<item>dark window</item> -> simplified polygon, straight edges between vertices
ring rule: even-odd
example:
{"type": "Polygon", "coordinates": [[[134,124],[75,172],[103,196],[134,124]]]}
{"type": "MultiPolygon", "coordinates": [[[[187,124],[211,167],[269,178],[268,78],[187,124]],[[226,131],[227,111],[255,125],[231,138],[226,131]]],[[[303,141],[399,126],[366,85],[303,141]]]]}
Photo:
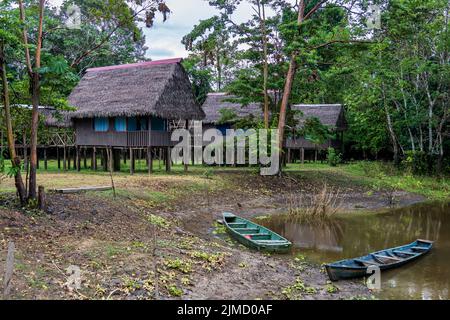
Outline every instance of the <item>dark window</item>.
{"type": "Polygon", "coordinates": [[[115,130],[118,132],[125,132],[127,130],[126,119],[125,117],[119,117],[115,118],[115,130]]]}
{"type": "Polygon", "coordinates": [[[152,117],[151,120],[151,130],[154,131],[166,131],[166,120],[161,118],[156,118],[152,117]]]}
{"type": "Polygon", "coordinates": [[[107,132],[109,128],[109,119],[107,118],[94,118],[94,130],[98,132],[107,132]]]}
{"type": "Polygon", "coordinates": [[[144,131],[148,130],[148,118],[146,117],[131,117],[129,118],[128,119],[128,131],[144,131]]]}

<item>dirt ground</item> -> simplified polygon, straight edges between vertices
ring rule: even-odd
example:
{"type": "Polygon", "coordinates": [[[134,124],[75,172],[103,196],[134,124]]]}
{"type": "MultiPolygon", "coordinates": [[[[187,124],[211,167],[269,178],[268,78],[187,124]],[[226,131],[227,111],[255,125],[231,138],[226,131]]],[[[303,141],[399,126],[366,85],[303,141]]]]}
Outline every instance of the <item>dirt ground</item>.
{"type": "MultiPolygon", "coordinates": [[[[14,272],[10,299],[335,299],[368,298],[370,294],[361,281],[348,281],[331,284],[322,267],[308,262],[302,256],[270,255],[252,251],[230,240],[215,223],[221,212],[229,210],[247,217],[282,212],[288,207],[288,199],[299,193],[313,194],[322,188],[324,180],[329,186],[338,188],[345,199],[343,210],[384,208],[389,201],[386,192],[374,193],[364,186],[347,180],[343,177],[323,177],[319,179],[297,175],[289,175],[283,178],[265,177],[249,172],[236,173],[217,173],[211,178],[178,176],[170,177],[154,177],[140,176],[118,179],[116,198],[110,192],[90,193],[70,195],[48,194],[49,213],[18,207],[12,194],[4,193],[0,196],[0,265],[4,267],[8,243],[13,240],[16,247],[14,272]],[[70,276],[66,271],[69,266],[78,266],[81,271],[81,289],[71,289],[67,284],[70,276]]],[[[422,200],[420,196],[400,192],[395,196],[397,205],[411,204],[422,200]]],[[[56,175],[47,175],[45,181],[49,184],[63,184],[56,175]]],[[[80,183],[86,184],[86,179],[80,179],[80,183]]]]}

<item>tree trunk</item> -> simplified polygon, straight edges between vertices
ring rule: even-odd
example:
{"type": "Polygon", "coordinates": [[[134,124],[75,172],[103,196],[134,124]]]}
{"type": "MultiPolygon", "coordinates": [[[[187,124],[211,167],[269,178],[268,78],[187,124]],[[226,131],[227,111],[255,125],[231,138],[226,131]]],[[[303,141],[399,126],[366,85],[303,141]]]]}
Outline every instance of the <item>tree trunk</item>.
{"type": "Polygon", "coordinates": [[[46,199],[46,195],[45,190],[43,186],[39,186],[38,191],[38,204],[39,210],[46,212],[47,210],[46,199]]]}
{"type": "Polygon", "coordinates": [[[37,136],[39,117],[39,101],[40,97],[39,80],[39,74],[34,71],[32,81],[32,101],[33,107],[31,123],[30,155],[29,170],[30,171],[29,178],[28,199],[36,199],[37,195],[36,193],[37,185],[37,179],[36,175],[37,171],[37,136]]]}
{"type": "Polygon", "coordinates": [[[7,79],[6,66],[6,62],[4,48],[4,44],[3,41],[0,45],[0,64],[2,84],[3,92],[2,91],[4,109],[5,117],[5,124],[7,132],[7,138],[9,150],[12,166],[15,170],[15,184],[18,195],[21,203],[24,204],[26,200],[26,193],[25,188],[21,174],[21,161],[19,157],[17,157],[15,147],[15,140],[13,132],[11,115],[10,111],[9,92],[9,88],[7,79]]]}
{"type": "MultiPolygon", "coordinates": [[[[289,68],[286,78],[280,110],[278,129],[279,131],[279,147],[281,151],[283,147],[284,137],[284,132],[286,121],[286,114],[289,101],[291,93],[297,66],[296,60],[299,52],[294,52],[291,54],[289,68]]],[[[298,7],[298,21],[299,34],[300,32],[300,28],[304,18],[305,5],[305,1],[301,0],[298,7]]]]}
{"type": "MultiPolygon", "coordinates": [[[[36,191],[37,181],[36,173],[37,165],[37,148],[38,132],[39,110],[38,111],[40,96],[40,85],[39,70],[41,66],[41,53],[42,45],[43,23],[45,4],[45,0],[39,0],[39,20],[37,34],[37,39],[35,55],[35,67],[33,71],[28,46],[27,30],[24,26],[23,33],[23,42],[26,47],[25,49],[28,71],[30,78],[32,93],[32,103],[33,107],[31,123],[30,160],[30,171],[29,182],[28,199],[36,199],[37,195],[36,191]]],[[[25,15],[22,1],[19,1],[20,13],[20,19],[22,23],[25,23],[25,15]]]]}
{"type": "Polygon", "coordinates": [[[258,11],[260,18],[261,31],[263,48],[263,82],[264,104],[264,120],[265,128],[268,129],[269,127],[269,107],[268,84],[268,52],[267,35],[266,24],[265,5],[258,0],[257,3],[258,7],[258,11]]]}
{"type": "Polygon", "coordinates": [[[388,130],[390,135],[392,146],[393,146],[394,160],[395,165],[398,165],[399,163],[398,145],[396,136],[392,125],[392,121],[391,116],[389,112],[388,107],[386,103],[386,101],[384,101],[384,106],[386,115],[388,130]]]}

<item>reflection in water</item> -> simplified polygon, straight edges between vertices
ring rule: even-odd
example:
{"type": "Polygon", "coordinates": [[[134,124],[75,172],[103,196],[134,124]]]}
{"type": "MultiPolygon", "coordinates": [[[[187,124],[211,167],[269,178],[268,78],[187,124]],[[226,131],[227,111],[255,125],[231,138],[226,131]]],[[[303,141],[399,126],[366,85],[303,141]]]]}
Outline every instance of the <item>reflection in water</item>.
{"type": "Polygon", "coordinates": [[[342,252],[343,248],[340,244],[343,237],[342,223],[339,221],[327,221],[320,225],[295,223],[287,223],[280,217],[271,221],[270,228],[274,230],[277,230],[292,242],[295,248],[300,249],[314,249],[326,251],[342,252]]]}
{"type": "Polygon", "coordinates": [[[295,248],[313,260],[320,263],[361,256],[374,251],[406,244],[417,239],[435,240],[435,245],[430,254],[416,261],[401,268],[382,273],[382,290],[379,298],[446,299],[450,299],[450,250],[450,203],[434,204],[422,204],[381,214],[353,215],[337,218],[331,222],[320,225],[315,225],[286,222],[282,216],[277,216],[261,223],[281,234],[293,242],[295,248]]]}

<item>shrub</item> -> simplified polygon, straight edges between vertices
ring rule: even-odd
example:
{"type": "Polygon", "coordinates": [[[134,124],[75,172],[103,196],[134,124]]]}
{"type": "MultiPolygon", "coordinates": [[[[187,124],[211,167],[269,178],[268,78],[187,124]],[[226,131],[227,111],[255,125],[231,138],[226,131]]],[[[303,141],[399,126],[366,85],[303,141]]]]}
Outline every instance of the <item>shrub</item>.
{"type": "Polygon", "coordinates": [[[421,151],[406,151],[405,153],[405,157],[402,162],[402,166],[411,173],[417,175],[424,175],[429,173],[429,160],[431,160],[425,152],[421,151]]]}
{"type": "Polygon", "coordinates": [[[330,147],[331,148],[328,148],[327,160],[329,165],[334,167],[341,163],[342,159],[341,155],[340,153],[336,153],[336,151],[334,148],[330,147]]]}

